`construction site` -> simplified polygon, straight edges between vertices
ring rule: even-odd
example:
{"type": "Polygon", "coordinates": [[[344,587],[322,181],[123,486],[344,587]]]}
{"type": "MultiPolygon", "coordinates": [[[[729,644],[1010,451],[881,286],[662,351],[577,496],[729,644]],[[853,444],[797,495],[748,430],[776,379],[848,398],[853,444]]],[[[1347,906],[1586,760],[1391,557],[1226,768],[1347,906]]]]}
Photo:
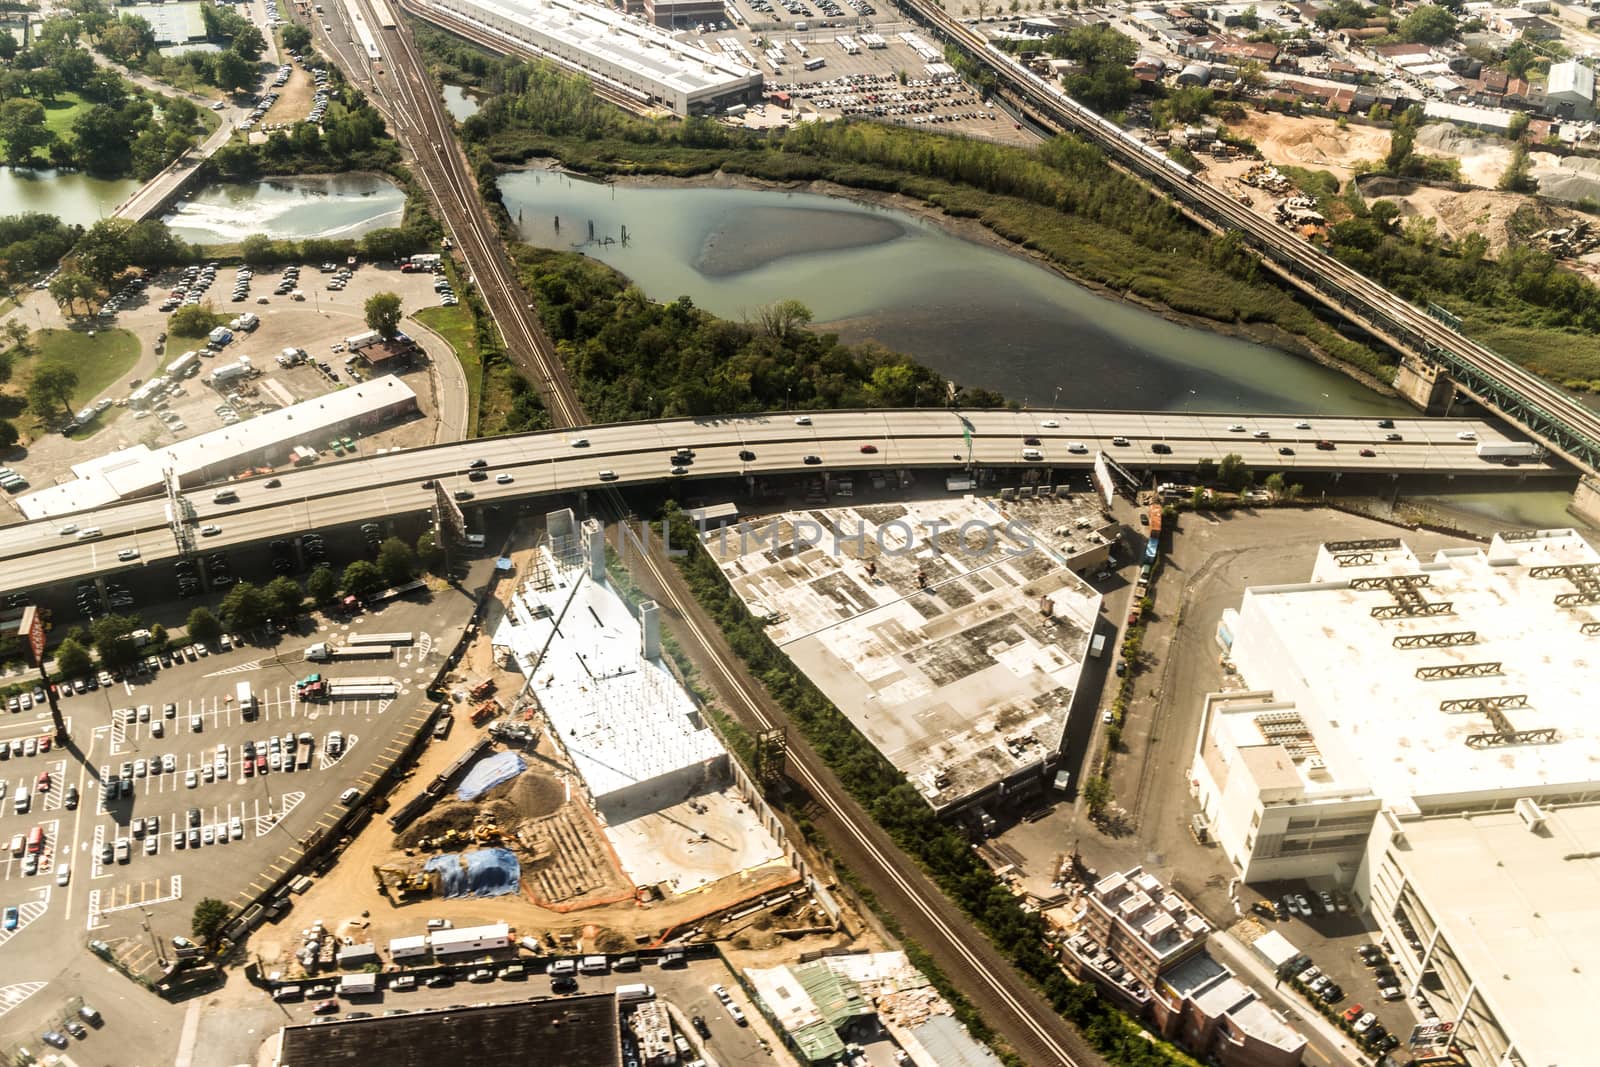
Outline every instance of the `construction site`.
{"type": "Polygon", "coordinates": [[[511,944],[608,951],[745,932],[744,944],[774,944],[783,930],[823,932],[837,925],[838,905],[814,900],[803,865],[781,841],[782,829],[661,657],[653,604],[630,606],[607,578],[601,532],[560,511],[548,517],[545,534],[501,561],[500,579],[433,720],[432,740],[383,819],[374,820],[345,847],[337,865],[302,887],[304,914],[324,917],[300,929],[266,926],[254,938],[256,955],[286,979],[335,966],[342,946],[414,937],[444,918],[460,927],[506,923],[511,944]]]}

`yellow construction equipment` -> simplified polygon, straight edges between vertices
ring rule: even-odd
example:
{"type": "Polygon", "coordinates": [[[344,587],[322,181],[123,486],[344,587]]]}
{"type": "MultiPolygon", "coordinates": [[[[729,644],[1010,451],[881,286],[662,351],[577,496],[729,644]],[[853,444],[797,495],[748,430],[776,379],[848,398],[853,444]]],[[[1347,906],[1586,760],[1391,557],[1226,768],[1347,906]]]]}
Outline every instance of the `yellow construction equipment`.
{"type": "Polygon", "coordinates": [[[373,868],[379,894],[387,895],[393,893],[397,900],[402,901],[431,896],[434,889],[432,876],[424,871],[411,872],[401,868],[376,864],[373,868]]]}

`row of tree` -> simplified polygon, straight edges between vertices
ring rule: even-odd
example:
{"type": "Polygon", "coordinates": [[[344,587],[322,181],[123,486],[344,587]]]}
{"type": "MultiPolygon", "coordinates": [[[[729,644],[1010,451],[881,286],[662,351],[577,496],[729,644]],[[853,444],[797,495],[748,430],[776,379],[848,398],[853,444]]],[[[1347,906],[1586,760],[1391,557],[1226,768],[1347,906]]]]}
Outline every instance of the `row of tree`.
{"type": "MultiPolygon", "coordinates": [[[[376,561],[355,560],[338,576],[325,565],[312,570],[304,585],[283,575],[262,586],[240,581],[229,588],[215,612],[205,607],[196,607],[187,617],[185,641],[214,645],[226,630],[252,631],[272,622],[289,624],[304,611],[308,597],[317,606],[330,604],[342,593],[360,596],[409,581],[416,576],[419,561],[436,568],[443,558],[431,534],[425,534],[415,549],[400,538],[388,538],[379,547],[376,561]]],[[[109,614],[94,620],[87,628],[75,627],[65,635],[55,652],[58,675],[68,678],[85,676],[94,670],[97,662],[108,670],[131,667],[140,657],[168,648],[169,634],[160,624],[151,627],[148,645],[138,645],[132,634],[143,627],[137,616],[109,614]]]]}

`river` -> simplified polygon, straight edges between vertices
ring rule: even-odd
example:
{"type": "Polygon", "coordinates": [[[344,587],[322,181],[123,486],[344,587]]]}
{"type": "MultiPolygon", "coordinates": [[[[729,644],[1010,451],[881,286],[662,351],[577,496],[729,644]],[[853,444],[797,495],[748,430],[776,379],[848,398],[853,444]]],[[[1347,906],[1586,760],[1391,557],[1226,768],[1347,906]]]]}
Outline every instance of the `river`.
{"type": "Polygon", "coordinates": [[[212,244],[236,242],[251,234],[262,233],[275,238],[301,239],[314,237],[347,238],[400,223],[404,206],[404,193],[381,175],[350,174],[264,179],[252,182],[212,184],[180,202],[163,218],[183,240],[212,244]]]}
{"type": "MultiPolygon", "coordinates": [[[[1142,308],[1098,295],[1025,258],[954,236],[929,221],[901,212],[820,195],[741,189],[594,182],[555,172],[529,170],[502,175],[500,188],[525,240],[544,247],[573,248],[617,268],[657,301],[686,295],[711,312],[734,319],[775,300],[796,298],[812,309],[818,324],[852,341],[871,339],[912,356],[962,384],[988,387],[1032,404],[1082,408],[1354,415],[1413,414],[1404,401],[1376,394],[1336,371],[1273,348],[1168,321],[1142,308]]],[[[1566,489],[1534,489],[1431,495],[1424,500],[1474,527],[1568,525],[1566,489]]]]}
{"type": "Polygon", "coordinates": [[[0,214],[17,214],[33,212],[55,215],[67,223],[88,227],[110,214],[141,185],[134,179],[102,179],[75,172],[40,169],[0,168],[0,214]]]}

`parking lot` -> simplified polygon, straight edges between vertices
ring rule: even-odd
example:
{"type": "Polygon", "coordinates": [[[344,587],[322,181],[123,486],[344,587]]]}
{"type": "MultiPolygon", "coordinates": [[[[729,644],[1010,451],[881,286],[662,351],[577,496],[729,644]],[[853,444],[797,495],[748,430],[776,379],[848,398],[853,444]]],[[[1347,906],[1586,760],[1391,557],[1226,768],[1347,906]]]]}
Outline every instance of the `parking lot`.
{"type": "MultiPolygon", "coordinates": [[[[380,291],[396,292],[406,312],[446,302],[430,274],[368,264],[353,267],[347,281],[339,282],[335,271],[347,269],[343,264],[310,263],[299,266],[255,270],[244,277],[247,285],[240,300],[233,300],[241,268],[218,267],[208,287],[196,293],[185,282],[186,269],[154,276],[144,288],[133,287],[104,324],[129,330],[139,337],[142,354],[132,370],[80,415],[94,416],[95,432],[74,438],[49,433],[30,443],[26,457],[9,463],[37,489],[71,477],[71,465],[140,443],[153,448],[242,421],[258,413],[313,399],[360,380],[368,372],[342,346],[346,338],[365,331],[365,299],[380,291]],[[203,339],[168,338],[169,312],[193,297],[227,316],[229,341],[209,347],[203,339]],[[128,403],[129,397],[190,351],[197,352],[193,370],[142,411],[128,403]],[[243,356],[259,375],[211,384],[218,368],[237,363],[243,356]],[[286,349],[304,350],[306,357],[287,367],[277,361],[286,349]],[[246,312],[258,321],[248,325],[237,321],[246,312]],[[177,305],[166,303],[179,292],[177,305]]],[[[440,388],[455,392],[460,372],[445,345],[426,331],[403,322],[402,327],[422,345],[426,354],[398,373],[417,394],[420,417],[400,422],[360,442],[361,448],[433,444],[440,426],[440,388]],[[441,360],[446,364],[436,376],[430,363],[441,360]]],[[[201,282],[204,265],[194,263],[194,282],[201,282]]]]}
{"type": "Polygon", "coordinates": [[[344,810],[344,791],[371,785],[373,760],[398,752],[402,737],[433,713],[421,689],[436,671],[443,651],[472,610],[467,594],[451,589],[421,601],[398,601],[380,612],[263,644],[246,644],[159,670],[61,700],[73,741],[41,751],[49,720],[37,706],[0,717],[0,774],[9,790],[0,821],[0,907],[18,907],[16,931],[0,931],[3,940],[23,936],[11,972],[23,976],[62,938],[128,939],[149,956],[146,922],[167,934],[186,933],[194,901],[209,895],[241,905],[252,885],[265,885],[283,868],[283,857],[344,810]],[[383,658],[339,668],[304,663],[303,649],[316,641],[339,640],[352,628],[414,633],[414,642],[383,658]],[[309,703],[298,697],[294,683],[309,671],[393,678],[395,697],[309,703]],[[260,710],[246,715],[235,698],[240,681],[248,681],[260,710]],[[52,938],[30,935],[34,923],[56,931],[52,938]],[[36,827],[41,833],[36,851],[27,840],[36,827]],[[27,800],[25,812],[14,798],[19,787],[27,800]],[[9,847],[20,834],[22,849],[9,847]]]}

